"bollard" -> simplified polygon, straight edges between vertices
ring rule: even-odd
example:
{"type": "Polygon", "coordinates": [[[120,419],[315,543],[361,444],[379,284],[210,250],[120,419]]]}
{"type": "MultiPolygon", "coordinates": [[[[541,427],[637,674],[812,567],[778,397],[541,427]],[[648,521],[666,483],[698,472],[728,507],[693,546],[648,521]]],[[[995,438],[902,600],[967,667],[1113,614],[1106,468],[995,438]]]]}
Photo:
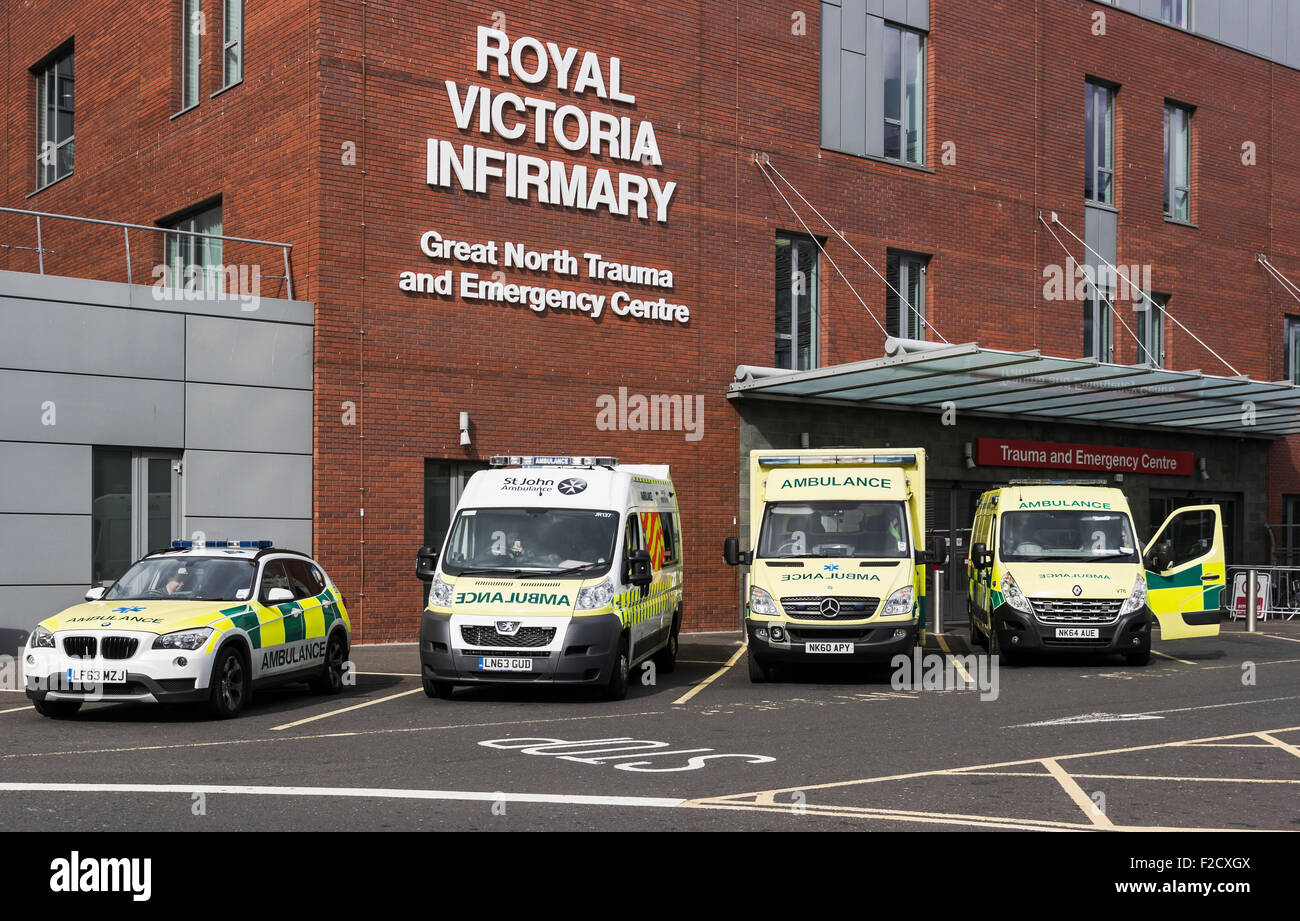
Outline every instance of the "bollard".
{"type": "Polygon", "coordinates": [[[943,594],[942,585],[942,574],[936,572],[934,580],[935,588],[933,594],[931,607],[933,615],[931,624],[927,625],[927,632],[935,634],[942,633],[944,628],[941,602],[943,594]]]}
{"type": "Polygon", "coordinates": [[[1248,573],[1247,598],[1247,631],[1252,633],[1257,632],[1256,620],[1259,600],[1258,595],[1257,570],[1251,569],[1248,573]]]}

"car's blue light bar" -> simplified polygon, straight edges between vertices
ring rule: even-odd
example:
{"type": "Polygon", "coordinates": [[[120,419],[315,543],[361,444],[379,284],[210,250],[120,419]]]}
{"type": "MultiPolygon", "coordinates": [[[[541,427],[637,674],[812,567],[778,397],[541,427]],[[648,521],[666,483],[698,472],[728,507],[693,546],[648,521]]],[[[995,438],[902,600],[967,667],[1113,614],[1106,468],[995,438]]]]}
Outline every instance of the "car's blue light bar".
{"type": "Polygon", "coordinates": [[[265,549],[273,546],[273,540],[241,540],[209,539],[207,540],[173,540],[170,545],[174,549],[238,548],[243,549],[265,549]]]}
{"type": "Polygon", "coordinates": [[[489,461],[491,467],[521,466],[544,467],[560,467],[577,466],[588,467],[603,466],[612,467],[618,464],[618,458],[607,456],[490,456],[489,461]]]}

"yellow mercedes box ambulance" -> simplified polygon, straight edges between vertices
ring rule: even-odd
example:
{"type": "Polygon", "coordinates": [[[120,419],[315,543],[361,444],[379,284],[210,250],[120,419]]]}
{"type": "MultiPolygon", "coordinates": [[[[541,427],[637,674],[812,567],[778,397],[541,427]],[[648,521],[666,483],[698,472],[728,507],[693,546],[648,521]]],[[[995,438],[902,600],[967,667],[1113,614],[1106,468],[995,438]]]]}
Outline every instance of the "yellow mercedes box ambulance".
{"type": "Polygon", "coordinates": [[[474,473],[463,491],[443,547],[420,550],[416,575],[431,584],[419,640],[423,687],[428,696],[449,698],[457,684],[500,683],[590,684],[601,686],[610,700],[626,697],[630,674],[637,665],[652,657],[658,672],[674,670],[682,612],[682,540],[676,494],[667,466],[623,466],[613,457],[491,457],[491,469],[474,473]]]}
{"type": "Polygon", "coordinates": [[[726,563],[749,566],[745,616],[751,682],[769,681],[776,665],[800,663],[886,662],[922,641],[925,621],[925,565],[946,562],[946,540],[936,536],[930,549],[924,549],[925,499],[925,452],[921,449],[838,449],[751,452],[749,467],[751,549],[741,553],[736,537],[723,542],[726,563]]]}
{"type": "Polygon", "coordinates": [[[1214,505],[1184,507],[1170,514],[1144,550],[1138,546],[1129,506],[1122,491],[1095,480],[1073,482],[1028,480],[984,492],[977,505],[968,564],[968,606],[972,641],[1007,659],[1021,652],[1088,651],[1123,655],[1131,665],[1145,665],[1150,658],[1152,622],[1158,620],[1163,640],[1215,636],[1219,631],[1225,574],[1221,510],[1214,505]]]}

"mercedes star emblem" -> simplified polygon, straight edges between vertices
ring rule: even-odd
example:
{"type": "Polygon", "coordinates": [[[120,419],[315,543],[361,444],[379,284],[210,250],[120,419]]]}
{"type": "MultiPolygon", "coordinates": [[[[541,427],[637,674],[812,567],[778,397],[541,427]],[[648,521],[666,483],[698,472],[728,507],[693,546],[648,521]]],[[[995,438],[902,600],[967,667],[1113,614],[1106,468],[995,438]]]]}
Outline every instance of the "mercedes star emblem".
{"type": "Polygon", "coordinates": [[[836,618],[840,612],[841,607],[838,599],[832,597],[828,597],[823,599],[820,605],[820,613],[827,618],[836,618]]]}

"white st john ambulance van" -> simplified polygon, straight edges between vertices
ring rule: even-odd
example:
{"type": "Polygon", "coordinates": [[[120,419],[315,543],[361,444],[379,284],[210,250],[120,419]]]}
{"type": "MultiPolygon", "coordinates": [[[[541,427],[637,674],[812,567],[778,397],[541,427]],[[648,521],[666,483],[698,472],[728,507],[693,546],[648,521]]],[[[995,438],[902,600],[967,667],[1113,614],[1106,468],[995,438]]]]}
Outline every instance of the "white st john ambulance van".
{"type": "Polygon", "coordinates": [[[1139,546],[1125,494],[1101,480],[1023,480],[985,492],[979,501],[972,529],[968,602],[972,640],[1009,662],[1022,652],[1090,652],[1120,654],[1132,665],[1144,665],[1150,660],[1152,620],[1159,623],[1163,640],[1218,636],[1226,574],[1221,511],[1217,505],[1180,507],[1165,520],[1145,549],[1139,546]]]}
{"type": "Polygon", "coordinates": [[[745,615],[750,679],[756,683],[769,680],[774,666],[805,663],[886,662],[922,641],[925,622],[925,565],[947,561],[946,541],[939,536],[925,549],[925,452],[921,449],[839,449],[753,451],[750,460],[750,533],[753,549],[741,553],[736,537],[723,542],[726,563],[749,566],[745,615]]]}
{"type": "Polygon", "coordinates": [[[674,670],[682,611],[682,542],[676,495],[667,466],[621,466],[614,457],[491,457],[491,469],[473,474],[463,492],[442,548],[421,549],[416,574],[431,585],[421,630],[420,653],[424,691],[431,697],[450,697],[455,685],[481,683],[601,684],[610,699],[625,697],[632,669],[652,656],[659,672],[674,670]]]}

